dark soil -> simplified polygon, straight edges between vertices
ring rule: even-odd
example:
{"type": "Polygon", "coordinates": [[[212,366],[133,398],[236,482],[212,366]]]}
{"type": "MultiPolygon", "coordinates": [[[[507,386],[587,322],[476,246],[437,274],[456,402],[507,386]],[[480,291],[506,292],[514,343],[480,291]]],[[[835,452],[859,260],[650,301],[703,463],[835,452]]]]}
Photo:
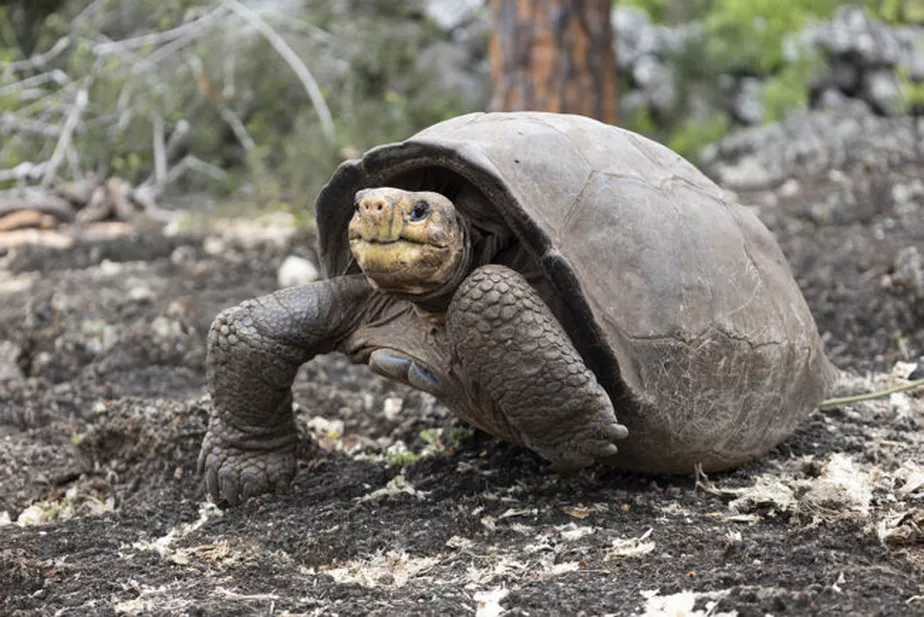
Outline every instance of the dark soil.
{"type": "MultiPolygon", "coordinates": [[[[204,336],[218,310],[274,289],[279,264],[287,254],[312,255],[310,232],[274,239],[268,234],[225,231],[202,235],[119,238],[54,251],[25,246],[7,254],[0,276],[0,357],[0,462],[0,510],[12,521],[0,527],[0,615],[212,615],[235,614],[376,615],[637,615],[924,615],[924,491],[916,479],[924,470],[924,401],[919,393],[815,412],[798,433],[763,460],[736,472],[700,479],[635,476],[599,468],[561,479],[529,452],[463,429],[430,397],[383,380],[334,356],[316,359],[304,367],[295,386],[303,453],[292,491],[221,511],[207,503],[195,467],[209,407],[204,388],[204,336]]],[[[832,359],[844,373],[837,393],[899,385],[924,353],[924,300],[898,253],[912,246],[924,252],[924,192],[905,201],[891,199],[889,187],[917,179],[920,159],[881,169],[847,168],[842,176],[806,178],[781,190],[742,195],[777,234],[822,330],[832,359]]]]}

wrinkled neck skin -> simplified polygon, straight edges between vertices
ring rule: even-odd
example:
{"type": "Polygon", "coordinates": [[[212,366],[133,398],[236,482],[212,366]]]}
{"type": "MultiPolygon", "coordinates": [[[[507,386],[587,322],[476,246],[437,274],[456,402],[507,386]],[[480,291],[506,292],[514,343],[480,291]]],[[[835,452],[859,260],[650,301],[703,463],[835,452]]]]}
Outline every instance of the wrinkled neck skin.
{"type": "Polygon", "coordinates": [[[460,252],[456,259],[455,267],[450,277],[443,283],[421,294],[405,294],[393,292],[393,296],[410,302],[421,315],[430,321],[441,322],[457,289],[462,282],[471,272],[474,267],[471,242],[471,231],[468,222],[463,219],[461,227],[462,238],[460,244],[460,252]]]}

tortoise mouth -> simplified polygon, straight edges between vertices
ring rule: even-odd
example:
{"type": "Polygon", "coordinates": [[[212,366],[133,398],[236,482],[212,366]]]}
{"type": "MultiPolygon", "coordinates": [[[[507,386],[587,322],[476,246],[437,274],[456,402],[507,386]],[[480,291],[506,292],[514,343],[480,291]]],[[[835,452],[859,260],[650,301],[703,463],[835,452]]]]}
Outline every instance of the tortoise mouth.
{"type": "Polygon", "coordinates": [[[364,273],[375,286],[385,291],[416,295],[427,293],[445,283],[447,267],[451,267],[456,260],[456,253],[450,247],[418,242],[401,238],[382,241],[356,238],[349,241],[351,249],[360,267],[364,273]]]}
{"type": "Polygon", "coordinates": [[[446,249],[449,245],[445,242],[436,242],[432,241],[424,242],[402,236],[395,238],[354,238],[350,239],[350,243],[351,247],[355,246],[361,243],[371,246],[401,245],[405,245],[409,247],[432,247],[438,249],[446,249]]]}

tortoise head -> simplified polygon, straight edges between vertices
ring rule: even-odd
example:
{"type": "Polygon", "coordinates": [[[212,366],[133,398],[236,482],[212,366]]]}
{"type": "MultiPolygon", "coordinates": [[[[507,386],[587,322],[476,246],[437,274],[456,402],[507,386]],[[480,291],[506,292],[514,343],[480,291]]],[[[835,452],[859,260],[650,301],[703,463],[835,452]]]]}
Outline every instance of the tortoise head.
{"type": "Polygon", "coordinates": [[[466,228],[453,203],[443,195],[432,192],[412,192],[394,188],[380,187],[361,190],[356,193],[354,204],[354,215],[349,223],[348,236],[352,252],[362,270],[373,284],[384,291],[418,297],[432,297],[453,292],[468,271],[469,249],[466,228]]]}

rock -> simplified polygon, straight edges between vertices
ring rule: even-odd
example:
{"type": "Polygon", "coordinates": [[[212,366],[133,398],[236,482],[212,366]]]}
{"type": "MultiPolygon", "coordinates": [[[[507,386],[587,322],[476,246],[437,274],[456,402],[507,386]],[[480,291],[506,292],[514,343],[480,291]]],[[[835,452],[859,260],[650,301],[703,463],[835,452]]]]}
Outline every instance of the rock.
{"type": "Polygon", "coordinates": [[[790,177],[799,178],[847,167],[856,163],[884,169],[899,163],[919,160],[918,142],[924,138],[924,124],[907,117],[890,118],[871,115],[861,102],[852,99],[843,109],[832,111],[818,111],[794,114],[784,122],[751,128],[732,134],[703,150],[700,163],[705,172],[735,191],[746,187],[759,187],[762,182],[772,185],[780,183],[790,177]]]}
{"type": "Polygon", "coordinates": [[[213,257],[218,256],[225,252],[228,248],[225,240],[219,236],[209,235],[203,241],[203,250],[205,254],[213,257]]]}
{"type": "Polygon", "coordinates": [[[277,281],[280,288],[284,288],[309,283],[317,280],[320,276],[319,272],[315,265],[307,259],[293,255],[289,255],[281,264],[277,274],[277,281]]]}
{"type": "Polygon", "coordinates": [[[187,265],[194,262],[198,256],[195,248],[189,245],[182,245],[175,248],[170,255],[170,262],[178,266],[183,265],[187,265]]]}
{"type": "Polygon", "coordinates": [[[894,66],[901,57],[901,44],[893,29],[880,21],[869,18],[861,7],[847,6],[839,10],[832,19],[807,29],[807,40],[829,54],[846,58],[854,57],[863,65],[873,67],[894,66]]]}
{"type": "Polygon", "coordinates": [[[21,353],[19,346],[12,342],[13,341],[0,341],[0,382],[11,380],[21,380],[25,377],[17,363],[17,361],[21,353]]]}
{"type": "Polygon", "coordinates": [[[674,107],[678,99],[673,68],[661,61],[653,55],[647,54],[638,59],[632,71],[633,80],[640,86],[647,101],[655,109],[661,111],[668,111],[674,107]]]}
{"type": "Polygon", "coordinates": [[[920,27],[907,27],[898,30],[896,34],[902,50],[898,65],[907,71],[907,77],[913,81],[924,81],[924,28],[920,27]]]}
{"type": "Polygon", "coordinates": [[[888,288],[906,290],[924,298],[924,258],[918,248],[914,246],[908,246],[898,251],[893,264],[893,272],[888,278],[888,288]]]}
{"type": "Polygon", "coordinates": [[[856,92],[860,85],[860,72],[859,67],[851,62],[844,59],[835,59],[830,66],[830,74],[834,85],[843,92],[848,93],[852,93],[856,92]]]}
{"type": "Polygon", "coordinates": [[[613,7],[611,14],[615,36],[615,45],[619,69],[630,71],[639,58],[647,54],[657,55],[659,51],[659,38],[656,28],[652,25],[647,13],[639,8],[620,5],[613,7]]]}
{"type": "Polygon", "coordinates": [[[721,184],[736,190],[755,190],[768,188],[782,179],[779,175],[772,172],[762,165],[756,157],[745,157],[735,163],[718,167],[717,171],[721,184]]]}
{"type": "Polygon", "coordinates": [[[848,103],[848,97],[839,90],[835,88],[826,88],[817,99],[814,106],[820,109],[836,110],[844,108],[848,103]]]}
{"type": "Polygon", "coordinates": [[[738,92],[734,99],[732,109],[734,114],[737,119],[745,124],[751,125],[758,124],[762,121],[764,114],[763,105],[761,99],[761,93],[763,86],[762,80],[752,77],[746,77],[740,80],[738,92]]]}
{"type": "Polygon", "coordinates": [[[897,116],[904,112],[906,104],[899,82],[893,70],[889,69],[876,69],[865,74],[863,78],[863,88],[864,98],[873,104],[874,108],[887,115],[897,116]]]}
{"type": "Polygon", "coordinates": [[[897,183],[892,186],[891,193],[892,199],[895,204],[902,206],[909,204],[917,198],[924,197],[924,181],[917,180],[907,183],[897,183]]]}

